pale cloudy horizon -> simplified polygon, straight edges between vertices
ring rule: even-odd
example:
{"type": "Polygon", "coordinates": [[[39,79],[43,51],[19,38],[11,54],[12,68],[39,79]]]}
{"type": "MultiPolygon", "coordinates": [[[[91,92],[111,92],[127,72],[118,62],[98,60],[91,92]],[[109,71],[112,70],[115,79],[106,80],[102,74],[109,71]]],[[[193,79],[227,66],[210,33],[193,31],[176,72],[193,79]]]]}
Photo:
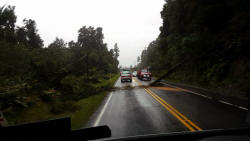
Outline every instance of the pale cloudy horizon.
{"type": "Polygon", "coordinates": [[[128,67],[136,64],[137,56],[141,55],[141,52],[149,43],[157,38],[160,32],[159,29],[162,24],[162,20],[160,16],[160,12],[163,8],[164,0],[73,0],[69,1],[65,0],[21,0],[2,0],[0,3],[1,6],[6,5],[10,5],[15,6],[15,13],[17,16],[17,25],[22,25],[22,21],[24,18],[28,19],[32,19],[36,21],[38,32],[44,41],[45,46],[54,41],[56,37],[62,38],[67,42],[77,39],[77,31],[83,26],[103,27],[104,40],[108,45],[109,49],[113,48],[114,44],[117,43],[120,50],[120,54],[119,58],[120,65],[128,67]]]}

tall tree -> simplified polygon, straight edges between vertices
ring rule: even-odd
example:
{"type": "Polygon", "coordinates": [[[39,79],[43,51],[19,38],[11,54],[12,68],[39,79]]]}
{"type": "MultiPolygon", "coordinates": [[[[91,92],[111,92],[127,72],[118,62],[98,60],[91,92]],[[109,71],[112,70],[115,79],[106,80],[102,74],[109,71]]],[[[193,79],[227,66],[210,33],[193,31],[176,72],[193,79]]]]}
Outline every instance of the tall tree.
{"type": "Polygon", "coordinates": [[[16,42],[15,37],[15,28],[16,18],[17,18],[14,11],[15,9],[15,7],[13,6],[6,6],[8,7],[3,6],[1,7],[0,8],[0,40],[5,40],[9,42],[14,43],[16,42]]]}
{"type": "Polygon", "coordinates": [[[66,44],[64,40],[57,37],[56,37],[55,41],[47,46],[49,47],[47,48],[65,48],[67,44],[67,42],[66,44]]]}
{"type": "Polygon", "coordinates": [[[137,61],[139,64],[140,60],[140,56],[137,57],[137,61]]]}
{"type": "Polygon", "coordinates": [[[114,48],[115,58],[118,59],[120,50],[119,49],[118,45],[116,44],[118,43],[115,43],[114,48]]]}
{"type": "Polygon", "coordinates": [[[80,46],[87,49],[101,49],[99,48],[104,47],[103,39],[104,37],[102,32],[102,28],[99,27],[95,29],[94,27],[90,26],[89,27],[83,26],[83,27],[79,29],[78,34],[78,39],[77,41],[80,46]]]}
{"type": "Polygon", "coordinates": [[[115,43],[114,48],[114,54],[115,64],[116,68],[118,68],[119,62],[118,60],[119,54],[120,51],[118,46],[117,43],[115,43]]]}
{"type": "Polygon", "coordinates": [[[81,57],[84,58],[85,62],[85,67],[87,80],[89,77],[89,70],[92,69],[100,69],[104,67],[106,65],[105,60],[101,54],[106,54],[108,53],[107,46],[108,45],[104,44],[103,39],[104,37],[102,32],[102,28],[99,27],[95,29],[95,28],[90,26],[88,27],[84,26],[78,30],[78,37],[77,44],[82,50],[81,57]],[[99,64],[97,67],[96,64],[99,64]]]}
{"type": "Polygon", "coordinates": [[[37,27],[36,26],[36,22],[34,20],[28,19],[29,20],[25,19],[23,20],[24,26],[25,27],[23,27],[26,32],[26,36],[27,42],[31,48],[42,48],[43,46],[43,41],[38,33],[37,27]]]}
{"type": "Polygon", "coordinates": [[[18,44],[22,44],[26,46],[28,46],[28,41],[26,29],[23,27],[17,27],[16,32],[16,36],[18,44]]]}

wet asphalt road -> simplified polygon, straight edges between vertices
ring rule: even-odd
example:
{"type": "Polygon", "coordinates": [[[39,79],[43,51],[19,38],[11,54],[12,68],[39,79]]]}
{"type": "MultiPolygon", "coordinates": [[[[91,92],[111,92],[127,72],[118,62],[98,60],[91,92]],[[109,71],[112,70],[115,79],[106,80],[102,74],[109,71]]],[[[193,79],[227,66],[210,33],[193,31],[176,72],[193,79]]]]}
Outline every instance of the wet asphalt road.
{"type": "Polygon", "coordinates": [[[196,131],[197,129],[190,122],[202,130],[213,129],[221,129],[243,127],[247,126],[247,123],[245,122],[246,110],[241,109],[228,105],[187,92],[169,86],[157,87],[148,87],[147,91],[142,87],[138,87],[143,85],[146,86],[151,82],[147,81],[141,81],[136,78],[134,78],[132,83],[121,83],[119,78],[114,86],[118,88],[109,94],[105,99],[99,108],[94,114],[87,126],[107,125],[111,128],[112,134],[112,138],[132,136],[139,135],[154,134],[175,132],[186,131],[190,131],[190,127],[196,131]],[[170,105],[173,109],[169,109],[164,102],[170,105]],[[182,117],[188,118],[186,120],[182,117]],[[187,120],[191,121],[187,122],[187,120]]]}

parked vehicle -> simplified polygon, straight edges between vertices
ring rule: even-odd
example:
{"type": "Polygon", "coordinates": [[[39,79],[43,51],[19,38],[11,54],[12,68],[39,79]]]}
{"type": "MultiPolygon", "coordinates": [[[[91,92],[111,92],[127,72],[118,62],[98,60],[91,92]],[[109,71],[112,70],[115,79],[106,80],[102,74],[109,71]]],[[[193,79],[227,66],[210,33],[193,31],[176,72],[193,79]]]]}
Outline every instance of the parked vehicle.
{"type": "Polygon", "coordinates": [[[152,75],[149,71],[148,69],[142,69],[137,71],[137,75],[138,79],[143,80],[149,80],[150,82],[152,75]]]}
{"type": "Polygon", "coordinates": [[[128,70],[124,70],[122,71],[121,72],[121,81],[122,83],[126,81],[132,82],[132,75],[130,71],[128,70]]]}

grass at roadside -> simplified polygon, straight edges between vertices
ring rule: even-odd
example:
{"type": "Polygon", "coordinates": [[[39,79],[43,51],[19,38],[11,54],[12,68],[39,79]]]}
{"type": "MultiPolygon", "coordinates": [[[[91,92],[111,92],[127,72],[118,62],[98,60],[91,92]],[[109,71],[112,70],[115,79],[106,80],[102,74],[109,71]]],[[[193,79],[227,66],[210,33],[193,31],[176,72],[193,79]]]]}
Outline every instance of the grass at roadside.
{"type": "MultiPolygon", "coordinates": [[[[4,112],[5,118],[6,117],[10,125],[20,124],[25,123],[38,121],[45,120],[54,119],[64,117],[71,117],[71,118],[72,129],[75,129],[83,127],[88,122],[89,118],[95,111],[98,107],[108,92],[108,88],[106,90],[101,92],[79,100],[74,102],[73,104],[76,105],[78,110],[73,112],[67,112],[60,114],[54,114],[50,112],[51,108],[51,105],[42,101],[37,97],[33,97],[37,103],[33,105],[34,106],[23,108],[25,109],[8,109],[8,110],[4,112]]],[[[118,74],[116,75],[112,75],[112,77],[111,78],[107,80],[103,80],[101,84],[97,84],[103,87],[112,88],[112,87],[117,79],[118,79],[119,75],[118,74]]]]}
{"type": "Polygon", "coordinates": [[[97,94],[93,96],[80,100],[75,104],[81,108],[71,116],[71,125],[72,129],[78,129],[84,127],[84,125],[88,122],[89,118],[96,110],[104,98],[106,96],[107,92],[104,92],[97,94]]]}
{"type": "MultiPolygon", "coordinates": [[[[105,91],[100,93],[84,99],[80,100],[76,103],[80,108],[80,110],[74,113],[71,117],[71,123],[72,129],[77,129],[82,127],[88,122],[89,118],[96,110],[103,100],[106,95],[107,95],[108,91],[105,91]]],[[[119,77],[119,75],[115,75],[109,80],[101,84],[104,86],[106,86],[111,88],[119,77]]]]}

